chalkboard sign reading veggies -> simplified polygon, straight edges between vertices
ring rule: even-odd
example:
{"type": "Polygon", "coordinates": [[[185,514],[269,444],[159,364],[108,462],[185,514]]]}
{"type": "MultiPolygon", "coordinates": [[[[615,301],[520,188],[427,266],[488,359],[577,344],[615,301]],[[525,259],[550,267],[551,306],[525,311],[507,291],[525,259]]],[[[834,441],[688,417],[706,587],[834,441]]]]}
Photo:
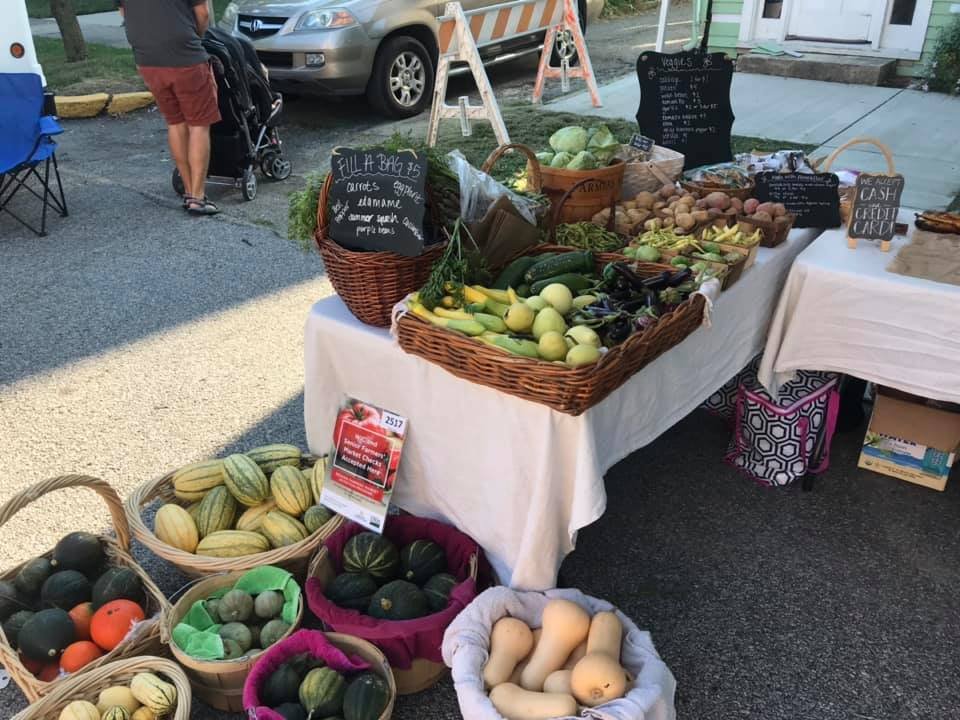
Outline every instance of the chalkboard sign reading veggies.
{"type": "Polygon", "coordinates": [[[888,175],[861,173],[857,179],[848,228],[848,246],[856,249],[858,239],[881,240],[881,251],[886,252],[890,250],[890,240],[893,238],[904,185],[903,175],[888,175]]]}
{"type": "Polygon", "coordinates": [[[708,53],[695,50],[671,54],[644,52],[638,57],[637,70],[641,93],[640,105],[636,116],[640,132],[654,139],[657,144],[685,154],[685,169],[724,162],[732,161],[731,134],[734,117],[730,99],[730,91],[733,74],[733,62],[722,53],[708,53]]]}
{"type": "Polygon", "coordinates": [[[424,221],[426,198],[427,158],[412,151],[393,152],[377,149],[363,150],[339,147],[333,153],[331,160],[332,183],[328,198],[330,223],[329,236],[339,244],[354,250],[389,251],[412,257],[422,253],[424,246],[424,221]]]}
{"type": "Polygon", "coordinates": [[[841,225],[840,209],[839,180],[835,173],[779,173],[767,171],[758,173],[755,177],[755,197],[761,202],[781,203],[796,218],[793,226],[797,228],[832,228],[841,225]]]}

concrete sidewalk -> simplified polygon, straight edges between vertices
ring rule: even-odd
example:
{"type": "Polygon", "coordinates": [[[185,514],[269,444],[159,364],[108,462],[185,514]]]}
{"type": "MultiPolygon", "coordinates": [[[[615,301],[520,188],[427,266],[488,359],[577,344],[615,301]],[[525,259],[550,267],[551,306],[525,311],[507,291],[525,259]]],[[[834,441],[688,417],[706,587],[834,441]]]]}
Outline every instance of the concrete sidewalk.
{"type": "MultiPolygon", "coordinates": [[[[910,90],[814,81],[743,73],[735,73],[731,95],[736,120],[732,131],[739,135],[818,145],[815,157],[825,156],[848,140],[859,137],[875,137],[889,146],[893,153],[896,168],[907,180],[903,200],[904,206],[920,208],[946,208],[960,191],[960,145],[948,136],[960,123],[960,98],[910,90]]],[[[601,87],[602,108],[593,108],[585,91],[551,103],[548,109],[634,120],[639,102],[639,89],[636,75],[630,74],[601,87]]],[[[887,165],[879,149],[872,145],[858,145],[840,156],[834,167],[870,171],[886,170],[887,165]]]]}
{"type": "MultiPolygon", "coordinates": [[[[85,39],[89,43],[95,43],[120,48],[129,48],[121,16],[117,11],[78,15],[78,20],[85,39]]],[[[30,22],[32,34],[36,37],[53,38],[59,39],[61,35],[56,22],[53,18],[31,18],[30,22]]]]}

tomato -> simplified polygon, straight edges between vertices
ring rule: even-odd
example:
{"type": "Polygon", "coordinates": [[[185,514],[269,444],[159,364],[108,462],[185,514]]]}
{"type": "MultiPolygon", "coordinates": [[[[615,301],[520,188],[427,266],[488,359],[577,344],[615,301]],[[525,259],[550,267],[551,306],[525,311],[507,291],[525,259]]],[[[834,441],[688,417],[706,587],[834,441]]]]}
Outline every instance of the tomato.
{"type": "Polygon", "coordinates": [[[381,432],[380,425],[380,415],[378,411],[360,402],[354,402],[347,407],[342,408],[338,414],[335,424],[334,433],[334,443],[338,442],[341,436],[343,424],[349,421],[367,429],[381,432]]]}

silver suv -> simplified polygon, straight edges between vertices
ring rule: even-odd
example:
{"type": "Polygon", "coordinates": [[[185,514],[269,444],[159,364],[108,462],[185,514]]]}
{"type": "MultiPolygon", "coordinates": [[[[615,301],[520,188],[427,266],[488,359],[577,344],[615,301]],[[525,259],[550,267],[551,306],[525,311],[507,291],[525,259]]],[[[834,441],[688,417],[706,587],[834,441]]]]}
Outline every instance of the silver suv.
{"type": "MultiPolygon", "coordinates": [[[[421,113],[430,104],[438,53],[437,18],[443,14],[445,0],[236,0],[227,6],[219,22],[220,28],[251,39],[262,62],[268,67],[272,84],[282,91],[305,94],[366,95],[369,101],[379,112],[392,117],[408,117],[421,113]]],[[[481,49],[485,61],[492,61],[535,49],[544,42],[542,31],[481,49]]],[[[581,20],[584,25],[588,12],[597,13],[605,0],[578,0],[581,20]]],[[[497,4],[504,0],[461,0],[464,10],[469,10],[497,4]]]]}

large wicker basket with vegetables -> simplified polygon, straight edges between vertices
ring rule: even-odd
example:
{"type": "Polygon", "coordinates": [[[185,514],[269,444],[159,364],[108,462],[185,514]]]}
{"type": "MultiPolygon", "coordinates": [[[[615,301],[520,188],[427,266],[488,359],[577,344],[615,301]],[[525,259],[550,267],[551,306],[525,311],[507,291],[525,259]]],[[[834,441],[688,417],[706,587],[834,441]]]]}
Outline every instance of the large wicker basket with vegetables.
{"type": "MultiPolygon", "coordinates": [[[[540,334],[540,342],[485,331],[511,324],[511,317],[500,302],[469,285],[462,288],[467,301],[484,304],[488,312],[476,312],[471,321],[437,306],[432,313],[419,304],[419,297],[411,298],[411,312],[400,313],[394,326],[402,349],[436,363],[458,377],[577,416],[609,395],[653,359],[688,337],[701,323],[705,300],[699,293],[683,299],[670,282],[690,277],[670,266],[640,263],[630,266],[622,255],[576,251],[566,247],[545,245],[511,263],[503,272],[519,271],[510,286],[532,280],[528,273],[545,254],[551,254],[552,267],[540,269],[555,275],[541,280],[534,278],[528,290],[534,295],[547,290],[540,285],[549,278],[551,286],[564,283],[587,290],[575,269],[586,270],[585,263],[618,288],[593,307],[575,305],[601,332],[581,324],[569,329],[553,361],[547,361],[537,352],[549,330],[540,333],[533,327],[534,336],[540,334]],[[664,312],[658,317],[644,313],[647,296],[664,292],[677,303],[663,301],[664,312]],[[601,334],[612,347],[604,352],[596,350],[601,344],[601,334]],[[633,298],[621,302],[617,297],[633,298]]],[[[495,295],[502,291],[486,290],[495,295]]]]}

